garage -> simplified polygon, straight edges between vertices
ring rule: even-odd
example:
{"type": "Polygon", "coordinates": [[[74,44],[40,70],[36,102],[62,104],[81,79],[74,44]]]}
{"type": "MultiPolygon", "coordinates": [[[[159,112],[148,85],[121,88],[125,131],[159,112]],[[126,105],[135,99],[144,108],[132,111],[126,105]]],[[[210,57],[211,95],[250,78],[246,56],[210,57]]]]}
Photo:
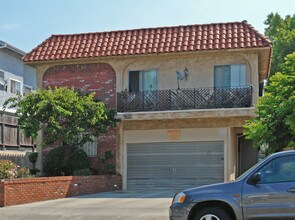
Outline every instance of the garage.
{"type": "Polygon", "coordinates": [[[208,184],[220,182],[224,182],[224,142],[191,142],[157,143],[145,143],[127,144],[127,189],[183,189],[208,184]]]}

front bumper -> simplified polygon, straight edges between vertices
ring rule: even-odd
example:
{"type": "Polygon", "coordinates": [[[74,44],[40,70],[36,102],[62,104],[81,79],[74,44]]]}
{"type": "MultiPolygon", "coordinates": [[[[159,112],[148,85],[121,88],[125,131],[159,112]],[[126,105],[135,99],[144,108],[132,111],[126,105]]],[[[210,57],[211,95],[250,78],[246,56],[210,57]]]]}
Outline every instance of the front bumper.
{"type": "Polygon", "coordinates": [[[189,214],[192,207],[192,204],[188,203],[178,203],[171,205],[169,209],[169,219],[172,220],[188,220],[189,214]]]}

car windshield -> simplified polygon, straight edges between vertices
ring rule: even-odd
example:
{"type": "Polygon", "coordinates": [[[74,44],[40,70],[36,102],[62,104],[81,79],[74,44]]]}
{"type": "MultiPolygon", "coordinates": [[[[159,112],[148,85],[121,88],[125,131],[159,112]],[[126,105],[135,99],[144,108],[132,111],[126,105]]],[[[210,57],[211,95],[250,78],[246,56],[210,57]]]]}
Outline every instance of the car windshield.
{"type": "Polygon", "coordinates": [[[260,161],[256,164],[246,171],[235,180],[236,181],[238,181],[242,179],[250,173],[264,161],[269,157],[269,156],[265,158],[260,161]]]}

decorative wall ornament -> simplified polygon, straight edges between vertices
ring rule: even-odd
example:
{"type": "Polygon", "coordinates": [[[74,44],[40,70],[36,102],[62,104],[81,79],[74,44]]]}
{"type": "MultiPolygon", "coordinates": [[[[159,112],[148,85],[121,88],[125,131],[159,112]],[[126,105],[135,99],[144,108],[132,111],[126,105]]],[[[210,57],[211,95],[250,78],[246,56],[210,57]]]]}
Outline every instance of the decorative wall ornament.
{"type": "Polygon", "coordinates": [[[177,81],[178,89],[180,89],[179,86],[179,80],[181,80],[185,79],[187,82],[189,72],[186,66],[183,73],[183,74],[178,71],[176,71],[177,81]]]}

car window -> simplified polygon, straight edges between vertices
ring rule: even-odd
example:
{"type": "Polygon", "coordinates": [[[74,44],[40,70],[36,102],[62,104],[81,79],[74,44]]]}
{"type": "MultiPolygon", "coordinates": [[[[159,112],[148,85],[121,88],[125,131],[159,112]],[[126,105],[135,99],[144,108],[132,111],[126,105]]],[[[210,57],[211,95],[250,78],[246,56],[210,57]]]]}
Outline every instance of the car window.
{"type": "Polygon", "coordinates": [[[237,178],[235,181],[240,181],[241,180],[250,173],[258,167],[264,160],[269,159],[267,158],[269,157],[265,158],[264,159],[260,161],[256,164],[250,168],[237,178]]]}
{"type": "Polygon", "coordinates": [[[259,170],[260,176],[260,182],[261,184],[266,183],[270,183],[291,182],[295,182],[295,156],[293,155],[291,156],[283,156],[275,159],[266,164],[266,165],[259,170]]]}

